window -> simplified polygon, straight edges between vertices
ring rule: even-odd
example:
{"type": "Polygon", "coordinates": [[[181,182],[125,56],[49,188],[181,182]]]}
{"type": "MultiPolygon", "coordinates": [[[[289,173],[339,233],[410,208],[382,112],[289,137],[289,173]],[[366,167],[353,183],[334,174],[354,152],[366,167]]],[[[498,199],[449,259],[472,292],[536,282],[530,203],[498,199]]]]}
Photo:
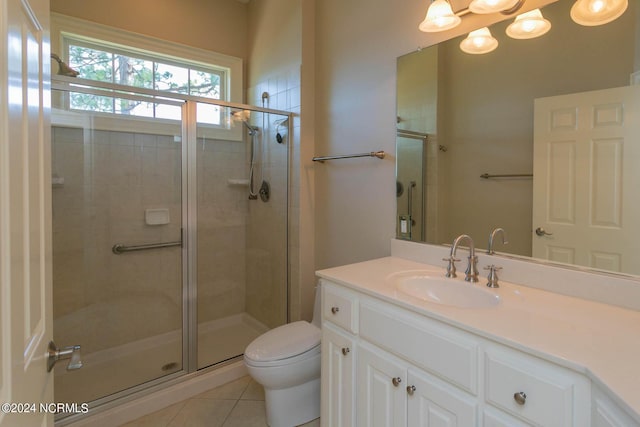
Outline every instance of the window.
{"type": "MultiPolygon", "coordinates": [[[[70,67],[80,72],[81,78],[135,87],[191,95],[214,99],[221,99],[224,91],[225,71],[220,69],[190,66],[178,60],[158,60],[150,53],[144,54],[127,52],[126,47],[114,48],[107,46],[100,46],[99,42],[90,43],[65,37],[70,67]]],[[[70,98],[70,109],[169,119],[179,119],[181,114],[179,107],[140,101],[103,97],[96,95],[73,93],[70,98]]],[[[206,122],[220,125],[220,109],[215,107],[210,109],[206,122]]]]}
{"type": "MultiPolygon", "coordinates": [[[[242,84],[242,59],[185,46],[53,13],[52,18],[52,51],[61,53],[71,67],[80,72],[80,78],[122,85],[234,102],[241,102],[242,84]]],[[[68,109],[102,113],[175,120],[182,116],[178,106],[156,104],[139,100],[118,99],[91,94],[72,93],[68,101],[68,109]]],[[[199,104],[198,121],[219,126],[223,124],[220,107],[199,104]]]]}

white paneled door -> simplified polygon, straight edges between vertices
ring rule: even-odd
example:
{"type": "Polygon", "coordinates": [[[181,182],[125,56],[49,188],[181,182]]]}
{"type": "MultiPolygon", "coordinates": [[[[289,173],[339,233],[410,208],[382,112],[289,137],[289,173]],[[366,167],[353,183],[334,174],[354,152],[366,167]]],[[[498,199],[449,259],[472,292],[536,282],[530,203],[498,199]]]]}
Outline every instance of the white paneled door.
{"type": "Polygon", "coordinates": [[[640,85],[535,99],[534,144],[533,257],[612,271],[640,274],[640,263],[637,258],[640,251],[640,199],[637,195],[640,182],[640,85]]]}
{"type": "Polygon", "coordinates": [[[2,43],[0,67],[0,218],[0,401],[0,427],[19,426],[24,427],[53,425],[53,415],[47,410],[53,408],[39,405],[53,402],[53,375],[47,373],[45,353],[52,336],[51,267],[51,185],[50,180],[49,85],[50,77],[48,28],[49,0],[1,0],[0,21],[2,43]]]}

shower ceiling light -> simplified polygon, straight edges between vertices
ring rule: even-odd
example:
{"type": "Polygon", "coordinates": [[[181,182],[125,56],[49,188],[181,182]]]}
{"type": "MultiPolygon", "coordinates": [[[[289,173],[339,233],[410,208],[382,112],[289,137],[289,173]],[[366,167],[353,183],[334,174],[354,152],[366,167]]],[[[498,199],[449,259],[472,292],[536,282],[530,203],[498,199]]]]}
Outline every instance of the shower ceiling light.
{"type": "Polygon", "coordinates": [[[428,9],[424,21],[419,24],[419,30],[425,32],[435,32],[444,31],[455,27],[460,24],[461,18],[453,13],[452,9],[447,0],[434,0],[428,9]]]}
{"type": "Polygon", "coordinates": [[[602,25],[610,22],[622,15],[627,8],[628,4],[628,0],[577,0],[571,9],[570,15],[573,20],[580,25],[589,26],[593,26],[602,25]]]}
{"type": "Polygon", "coordinates": [[[519,0],[473,0],[469,5],[469,10],[474,13],[479,14],[484,14],[497,13],[514,8],[519,2],[519,0]]]}
{"type": "Polygon", "coordinates": [[[543,17],[539,8],[531,11],[518,15],[513,23],[508,26],[506,30],[507,35],[515,39],[529,39],[541,36],[549,31],[551,27],[551,23],[543,17]]]}
{"type": "Polygon", "coordinates": [[[491,35],[490,30],[486,27],[470,32],[466,38],[460,43],[461,50],[470,54],[483,54],[488,53],[494,50],[498,47],[498,41],[491,35]]]}

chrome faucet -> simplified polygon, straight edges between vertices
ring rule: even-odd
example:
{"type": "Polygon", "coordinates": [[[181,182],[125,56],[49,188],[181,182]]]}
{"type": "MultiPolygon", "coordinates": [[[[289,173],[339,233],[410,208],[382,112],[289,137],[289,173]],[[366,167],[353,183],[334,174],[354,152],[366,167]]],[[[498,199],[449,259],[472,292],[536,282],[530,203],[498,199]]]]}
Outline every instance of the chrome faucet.
{"type": "MultiPolygon", "coordinates": [[[[468,265],[465,271],[465,281],[472,282],[478,282],[478,276],[477,263],[478,259],[475,253],[475,248],[474,243],[472,239],[469,235],[463,234],[455,239],[452,246],[449,259],[451,264],[456,260],[455,257],[456,252],[459,245],[462,241],[467,240],[469,244],[469,250],[468,265]]],[[[454,268],[454,275],[455,273],[455,266],[454,268]]],[[[455,275],[451,276],[455,278],[455,275]]]]}
{"type": "Polygon", "coordinates": [[[492,255],[496,253],[493,249],[493,244],[495,237],[499,234],[503,235],[502,236],[502,244],[508,244],[506,232],[503,228],[496,228],[490,233],[487,254],[492,255]]]}

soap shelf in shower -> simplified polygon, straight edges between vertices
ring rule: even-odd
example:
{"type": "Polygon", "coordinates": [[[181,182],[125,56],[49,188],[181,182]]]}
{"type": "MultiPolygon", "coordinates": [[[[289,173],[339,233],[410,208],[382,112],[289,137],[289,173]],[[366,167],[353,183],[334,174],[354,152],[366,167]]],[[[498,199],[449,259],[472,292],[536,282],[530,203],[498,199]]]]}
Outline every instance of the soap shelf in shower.
{"type": "Polygon", "coordinates": [[[247,179],[229,179],[228,178],[227,183],[229,186],[248,186],[249,184],[249,180],[247,179]]]}

